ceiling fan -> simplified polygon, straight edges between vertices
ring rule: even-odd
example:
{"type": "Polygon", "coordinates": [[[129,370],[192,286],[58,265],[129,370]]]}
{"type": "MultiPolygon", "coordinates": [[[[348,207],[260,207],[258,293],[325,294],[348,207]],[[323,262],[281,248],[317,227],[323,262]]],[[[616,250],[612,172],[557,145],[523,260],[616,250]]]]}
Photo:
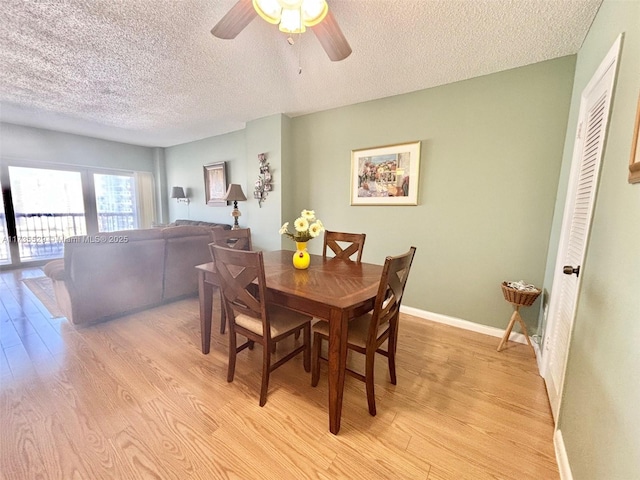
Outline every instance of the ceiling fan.
{"type": "Polygon", "coordinates": [[[332,61],[339,61],[348,57],[352,51],[350,46],[333,16],[329,10],[326,0],[239,0],[210,31],[215,37],[223,39],[233,39],[258,15],[268,22],[274,24],[279,24],[279,30],[288,34],[303,33],[308,26],[315,34],[326,53],[332,61]]]}

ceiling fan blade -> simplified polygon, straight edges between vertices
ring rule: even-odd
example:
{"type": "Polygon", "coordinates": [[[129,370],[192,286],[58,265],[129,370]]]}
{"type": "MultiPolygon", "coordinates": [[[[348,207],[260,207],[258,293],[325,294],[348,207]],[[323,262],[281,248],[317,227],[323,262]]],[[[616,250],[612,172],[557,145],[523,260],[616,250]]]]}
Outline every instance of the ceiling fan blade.
{"type": "Polygon", "coordinates": [[[253,7],[252,0],[239,0],[211,30],[212,35],[218,38],[225,39],[234,39],[257,15],[257,13],[253,7]]]}
{"type": "Polygon", "coordinates": [[[340,61],[348,57],[353,52],[330,10],[324,19],[318,24],[310,28],[314,33],[327,54],[332,61],[340,61]]]}

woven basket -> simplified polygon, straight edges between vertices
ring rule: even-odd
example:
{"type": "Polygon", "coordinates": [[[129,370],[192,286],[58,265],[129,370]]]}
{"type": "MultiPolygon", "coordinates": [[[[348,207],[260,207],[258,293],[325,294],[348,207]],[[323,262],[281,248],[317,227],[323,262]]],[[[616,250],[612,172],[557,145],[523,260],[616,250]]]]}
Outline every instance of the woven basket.
{"type": "Polygon", "coordinates": [[[504,297],[507,302],[518,305],[523,306],[531,306],[535,301],[541,292],[539,289],[532,291],[523,291],[512,288],[507,286],[507,282],[502,282],[501,286],[504,297]]]}

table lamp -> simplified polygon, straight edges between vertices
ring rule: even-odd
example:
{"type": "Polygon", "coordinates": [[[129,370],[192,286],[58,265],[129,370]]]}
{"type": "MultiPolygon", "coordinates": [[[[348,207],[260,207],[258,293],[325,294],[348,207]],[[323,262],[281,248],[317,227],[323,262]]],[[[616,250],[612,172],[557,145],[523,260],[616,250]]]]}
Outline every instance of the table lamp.
{"type": "Polygon", "coordinates": [[[238,217],[241,216],[241,212],[238,210],[237,201],[246,201],[246,197],[242,190],[241,186],[238,184],[230,184],[224,198],[227,201],[234,201],[234,206],[233,210],[231,214],[234,218],[234,223],[231,230],[235,230],[240,228],[238,222],[238,217]]]}

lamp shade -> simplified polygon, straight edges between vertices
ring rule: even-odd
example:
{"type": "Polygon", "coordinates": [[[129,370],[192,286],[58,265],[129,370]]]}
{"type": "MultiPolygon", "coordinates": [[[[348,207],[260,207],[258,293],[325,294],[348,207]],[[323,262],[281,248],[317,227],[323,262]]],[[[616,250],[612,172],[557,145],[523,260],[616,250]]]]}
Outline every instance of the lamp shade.
{"type": "Polygon", "coordinates": [[[186,196],[183,187],[179,187],[175,186],[172,189],[171,194],[171,198],[175,198],[178,199],[182,198],[186,198],[186,196]]]}
{"type": "Polygon", "coordinates": [[[226,193],[224,199],[228,201],[246,201],[246,197],[242,190],[241,186],[238,184],[230,184],[226,193]]]}

